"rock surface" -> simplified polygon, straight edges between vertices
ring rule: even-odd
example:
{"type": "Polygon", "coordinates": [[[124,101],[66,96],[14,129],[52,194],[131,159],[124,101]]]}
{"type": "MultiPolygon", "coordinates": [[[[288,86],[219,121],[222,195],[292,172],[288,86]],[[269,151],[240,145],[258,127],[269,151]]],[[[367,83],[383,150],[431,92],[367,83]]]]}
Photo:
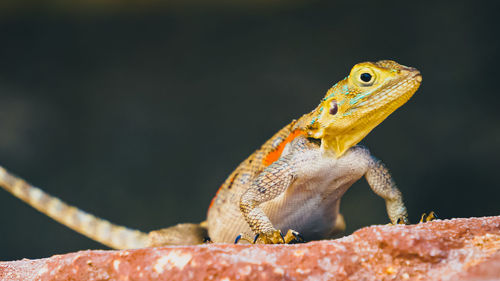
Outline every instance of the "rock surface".
{"type": "Polygon", "coordinates": [[[320,241],[297,245],[227,245],[217,244],[197,246],[177,246],[116,251],[84,251],[35,260],[0,262],[0,280],[500,280],[500,216],[494,217],[445,220],[439,220],[417,225],[403,226],[374,226],[361,229],[349,236],[336,240],[320,241]]]}

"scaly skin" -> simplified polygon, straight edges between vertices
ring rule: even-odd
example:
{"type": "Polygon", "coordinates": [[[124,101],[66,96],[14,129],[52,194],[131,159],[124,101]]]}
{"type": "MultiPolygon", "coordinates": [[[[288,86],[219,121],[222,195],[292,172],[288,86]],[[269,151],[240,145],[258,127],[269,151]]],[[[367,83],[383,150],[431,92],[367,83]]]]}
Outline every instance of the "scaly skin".
{"type": "Polygon", "coordinates": [[[280,230],[302,234],[306,240],[322,239],[330,237],[344,228],[343,220],[338,211],[341,196],[352,184],[364,175],[373,190],[386,201],[387,211],[392,223],[407,222],[406,213],[401,194],[397,189],[385,166],[365,149],[355,146],[360,141],[375,127],[410,98],[419,87],[421,80],[420,74],[416,69],[403,66],[393,61],[380,61],[376,63],[365,62],[355,65],[348,76],[330,89],[316,109],[284,127],[248,158],[234,171],[220,188],[209,209],[207,220],[209,237],[215,242],[229,242],[240,233],[248,242],[254,235],[258,235],[257,243],[282,243],[291,238],[281,239],[280,230]],[[282,151],[288,143],[288,153],[282,151]],[[372,77],[368,81],[366,73],[372,77]],[[362,81],[362,76],[367,82],[362,81]]]}
{"type": "Polygon", "coordinates": [[[139,248],[148,245],[148,235],[139,231],[116,225],[87,213],[67,204],[20,179],[7,172],[4,168],[0,167],[0,185],[5,189],[31,206],[64,225],[88,237],[109,247],[117,249],[139,248]]]}
{"type": "Polygon", "coordinates": [[[70,206],[0,169],[0,185],[13,194],[52,218],[85,235],[108,246],[119,249],[178,244],[198,244],[203,242],[208,235],[213,242],[231,243],[238,237],[250,242],[257,236],[256,243],[287,243],[302,237],[307,240],[323,239],[328,238],[345,228],[343,217],[338,213],[341,195],[356,181],[364,175],[375,194],[385,199],[388,215],[392,223],[407,223],[407,215],[402,196],[384,165],[369,153],[367,149],[357,145],[369,132],[409,99],[419,87],[421,80],[420,73],[415,69],[403,66],[391,61],[380,61],[375,63],[368,62],[355,65],[348,76],[330,89],[316,109],[285,126],[234,170],[222,185],[210,205],[207,216],[207,221],[200,224],[183,224],[152,232],[148,234],[114,225],[70,206]],[[288,231],[282,238],[281,231],[288,231]]]}

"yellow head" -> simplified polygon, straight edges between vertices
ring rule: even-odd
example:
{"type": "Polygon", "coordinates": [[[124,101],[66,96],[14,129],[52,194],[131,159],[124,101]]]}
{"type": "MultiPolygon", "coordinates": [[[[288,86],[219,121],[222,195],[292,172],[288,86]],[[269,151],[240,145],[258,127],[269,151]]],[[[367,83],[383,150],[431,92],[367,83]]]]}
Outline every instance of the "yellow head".
{"type": "Polygon", "coordinates": [[[322,148],[327,151],[334,151],[336,156],[340,157],[344,152],[359,142],[374,128],[393,112],[411,98],[420,85],[422,78],[419,71],[413,68],[401,65],[393,61],[383,60],[375,63],[366,62],[355,65],[352,69],[348,77],[334,85],[326,94],[319,106],[302,120],[308,123],[303,124],[308,137],[322,139],[322,148]]]}

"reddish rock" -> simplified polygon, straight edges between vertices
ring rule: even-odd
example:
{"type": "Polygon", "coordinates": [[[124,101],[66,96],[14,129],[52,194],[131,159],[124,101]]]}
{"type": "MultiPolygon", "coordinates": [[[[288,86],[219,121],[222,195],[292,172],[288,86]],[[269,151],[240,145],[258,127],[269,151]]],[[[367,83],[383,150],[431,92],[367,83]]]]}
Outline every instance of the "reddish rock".
{"type": "Polygon", "coordinates": [[[36,260],[26,260],[7,262],[0,262],[0,280],[500,280],[500,216],[494,217],[445,220],[439,220],[417,225],[403,226],[375,226],[364,228],[347,237],[335,240],[314,242],[297,245],[227,245],[217,244],[197,246],[176,246],[118,251],[85,251],[36,260]]]}

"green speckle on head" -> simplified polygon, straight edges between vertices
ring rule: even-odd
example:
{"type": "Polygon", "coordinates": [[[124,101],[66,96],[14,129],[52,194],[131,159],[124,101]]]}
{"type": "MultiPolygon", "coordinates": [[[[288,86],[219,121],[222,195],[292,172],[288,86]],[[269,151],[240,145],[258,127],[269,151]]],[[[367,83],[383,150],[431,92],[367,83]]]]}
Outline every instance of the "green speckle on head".
{"type": "Polygon", "coordinates": [[[372,94],[373,93],[373,89],[372,91],[363,92],[358,94],[349,101],[350,105],[354,105],[356,103],[360,100],[372,94]]]}
{"type": "Polygon", "coordinates": [[[312,125],[316,122],[317,118],[317,115],[313,117],[310,123],[310,125],[312,125]]]}
{"type": "Polygon", "coordinates": [[[348,95],[349,93],[349,89],[347,85],[344,85],[342,88],[342,92],[344,95],[348,95]]]}
{"type": "Polygon", "coordinates": [[[317,120],[321,114],[324,109],[324,108],[325,107],[321,106],[318,111],[318,112],[311,120],[310,125],[313,125],[317,120]]]}
{"type": "Polygon", "coordinates": [[[367,101],[362,101],[364,102],[361,102],[357,105],[359,106],[363,106],[367,104],[367,101]]]}
{"type": "Polygon", "coordinates": [[[334,97],[336,94],[336,93],[333,89],[332,92],[322,100],[325,101],[329,99],[334,97]]]}

